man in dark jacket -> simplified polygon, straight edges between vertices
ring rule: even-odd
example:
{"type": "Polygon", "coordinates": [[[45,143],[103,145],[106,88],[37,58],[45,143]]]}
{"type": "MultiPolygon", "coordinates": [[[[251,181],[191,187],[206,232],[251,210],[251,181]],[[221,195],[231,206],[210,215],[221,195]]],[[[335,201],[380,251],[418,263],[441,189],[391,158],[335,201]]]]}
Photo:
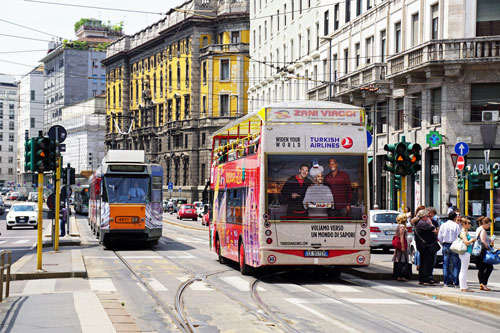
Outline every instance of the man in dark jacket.
{"type": "Polygon", "coordinates": [[[437,242],[436,233],[437,235],[437,230],[431,222],[429,218],[429,209],[422,209],[417,215],[418,221],[415,225],[415,239],[418,251],[420,252],[419,284],[424,285],[431,285],[435,284],[435,281],[431,280],[431,275],[434,262],[434,258],[435,252],[431,250],[431,244],[437,242]]]}
{"type": "Polygon", "coordinates": [[[299,169],[299,173],[296,175],[289,178],[284,185],[281,191],[282,201],[287,204],[287,217],[298,217],[307,216],[307,212],[304,207],[303,200],[307,189],[312,183],[307,177],[309,173],[309,168],[306,164],[302,164],[299,169]]]}
{"type": "Polygon", "coordinates": [[[324,183],[329,187],[332,193],[334,200],[334,210],[332,210],[330,215],[335,217],[342,216],[349,216],[351,212],[351,204],[353,196],[351,182],[348,174],[345,172],[338,169],[338,164],[335,158],[330,158],[328,162],[331,172],[326,175],[324,179],[324,183]]]}

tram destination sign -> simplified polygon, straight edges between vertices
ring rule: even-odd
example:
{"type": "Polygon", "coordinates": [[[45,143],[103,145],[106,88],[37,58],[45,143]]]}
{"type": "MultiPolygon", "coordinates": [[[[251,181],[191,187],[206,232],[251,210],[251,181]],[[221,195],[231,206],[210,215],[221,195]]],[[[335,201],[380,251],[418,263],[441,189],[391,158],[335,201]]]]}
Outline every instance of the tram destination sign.
{"type": "Polygon", "coordinates": [[[297,122],[330,123],[338,123],[359,124],[363,124],[363,110],[355,108],[349,109],[318,109],[310,108],[312,109],[302,108],[268,108],[266,116],[266,121],[270,122],[293,123],[297,122]]]}

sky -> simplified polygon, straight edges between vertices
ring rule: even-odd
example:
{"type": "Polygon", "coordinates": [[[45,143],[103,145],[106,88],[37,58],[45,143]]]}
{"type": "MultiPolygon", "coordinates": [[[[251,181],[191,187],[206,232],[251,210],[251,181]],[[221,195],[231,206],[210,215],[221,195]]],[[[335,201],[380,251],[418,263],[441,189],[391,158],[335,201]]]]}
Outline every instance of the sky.
{"type": "Polygon", "coordinates": [[[165,14],[171,8],[182,4],[185,0],[148,0],[144,1],[130,0],[38,0],[34,1],[22,0],[1,0],[0,19],[0,74],[14,75],[19,78],[32,70],[47,53],[48,43],[53,39],[60,37],[64,39],[75,39],[74,24],[82,18],[91,18],[101,20],[105,23],[116,24],[123,20],[124,33],[131,35],[164,17],[156,13],[165,14]],[[85,8],[77,6],[88,6],[101,8],[85,8]],[[132,11],[143,11],[149,13],[138,13],[132,11]]]}

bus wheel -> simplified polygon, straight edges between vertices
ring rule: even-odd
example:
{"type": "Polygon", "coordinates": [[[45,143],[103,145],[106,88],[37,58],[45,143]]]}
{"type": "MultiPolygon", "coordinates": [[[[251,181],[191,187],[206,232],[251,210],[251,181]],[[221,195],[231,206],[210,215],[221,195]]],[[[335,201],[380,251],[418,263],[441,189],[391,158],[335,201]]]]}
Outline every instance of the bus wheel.
{"type": "Polygon", "coordinates": [[[220,241],[218,236],[217,235],[216,242],[216,249],[218,256],[218,260],[220,264],[225,264],[227,263],[227,259],[226,258],[222,256],[221,251],[220,241]]]}
{"type": "Polygon", "coordinates": [[[250,268],[245,262],[245,256],[244,245],[242,241],[240,241],[239,248],[239,265],[240,271],[242,275],[246,275],[250,274],[250,268]]]}

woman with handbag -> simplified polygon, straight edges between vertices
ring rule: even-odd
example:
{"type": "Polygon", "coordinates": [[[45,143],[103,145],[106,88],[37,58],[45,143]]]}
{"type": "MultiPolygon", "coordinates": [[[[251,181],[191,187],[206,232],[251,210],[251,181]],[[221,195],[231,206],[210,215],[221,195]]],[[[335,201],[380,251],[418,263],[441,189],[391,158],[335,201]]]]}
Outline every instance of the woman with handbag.
{"type": "Polygon", "coordinates": [[[476,231],[477,236],[478,240],[482,245],[481,246],[480,259],[477,264],[478,268],[478,278],[480,285],[480,290],[489,291],[492,290],[487,287],[489,277],[493,269],[493,265],[482,262],[486,254],[486,250],[495,243],[490,238],[487,231],[489,231],[491,223],[491,218],[485,217],[480,220],[483,224],[476,231]]]}
{"type": "Polygon", "coordinates": [[[396,217],[396,221],[398,225],[396,229],[395,235],[393,239],[394,253],[392,260],[393,262],[393,273],[397,280],[401,282],[407,282],[411,275],[411,266],[409,262],[408,247],[408,242],[407,238],[408,234],[406,229],[407,217],[405,214],[401,214],[396,217]]]}
{"type": "Polygon", "coordinates": [[[460,273],[459,274],[459,278],[460,290],[463,292],[473,292],[473,290],[469,289],[467,283],[467,276],[470,259],[470,257],[472,250],[472,244],[477,240],[471,237],[468,232],[471,226],[471,223],[469,219],[463,217],[458,220],[462,225],[462,229],[459,236],[467,247],[467,249],[465,253],[459,255],[461,263],[460,273]]]}

